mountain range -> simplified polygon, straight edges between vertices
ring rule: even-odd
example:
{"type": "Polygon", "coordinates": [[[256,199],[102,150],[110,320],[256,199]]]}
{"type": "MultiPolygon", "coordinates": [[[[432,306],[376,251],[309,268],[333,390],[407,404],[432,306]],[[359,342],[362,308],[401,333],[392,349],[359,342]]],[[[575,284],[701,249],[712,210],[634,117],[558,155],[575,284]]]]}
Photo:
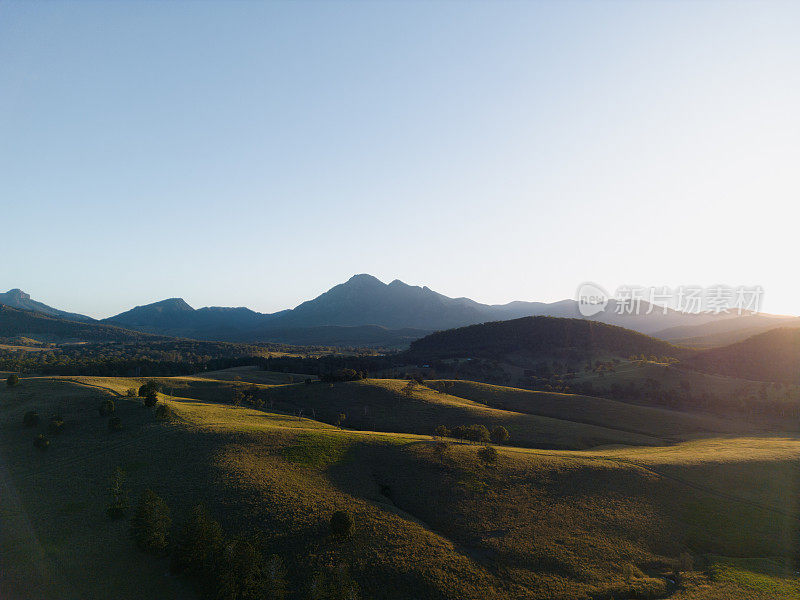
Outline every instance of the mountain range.
{"type": "MultiPolygon", "coordinates": [[[[481,323],[508,320],[531,316],[582,318],[576,300],[564,300],[552,303],[517,301],[499,305],[483,304],[467,298],[451,298],[425,287],[409,285],[397,279],[387,285],[369,274],[359,274],[293,309],[266,314],[243,307],[205,307],[196,309],[180,298],[172,298],[135,308],[102,320],[97,323],[159,335],[209,340],[245,342],[274,342],[290,344],[401,347],[432,332],[481,323]]],[[[660,308],[649,313],[647,303],[643,303],[639,314],[619,314],[613,299],[606,310],[591,319],[679,343],[686,341],[701,347],[706,336],[716,335],[730,343],[778,326],[800,326],[800,319],[763,315],[737,317],[726,315],[690,315],[660,308]]],[[[16,289],[0,295],[0,304],[53,317],[82,322],[98,322],[89,317],[52,308],[16,289]]]]}

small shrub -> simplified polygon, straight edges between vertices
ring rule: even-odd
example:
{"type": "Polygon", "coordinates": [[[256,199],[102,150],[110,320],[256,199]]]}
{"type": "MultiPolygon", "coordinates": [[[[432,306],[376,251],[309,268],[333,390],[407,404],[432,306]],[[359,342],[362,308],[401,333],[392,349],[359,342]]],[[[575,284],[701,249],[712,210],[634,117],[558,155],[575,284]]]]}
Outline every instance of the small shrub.
{"type": "Polygon", "coordinates": [[[11,373],[6,380],[6,383],[7,387],[11,388],[17,386],[19,383],[19,378],[17,374],[15,373],[11,373]]]}
{"type": "Polygon", "coordinates": [[[44,450],[49,446],[50,442],[48,438],[43,434],[39,434],[34,438],[33,443],[34,447],[44,450]]]}
{"type": "Polygon", "coordinates": [[[39,422],[39,416],[37,411],[29,411],[25,413],[23,419],[23,423],[25,427],[35,427],[39,422]]]}
{"type": "Polygon", "coordinates": [[[109,399],[104,399],[101,403],[99,407],[99,412],[100,416],[109,416],[115,412],[115,405],[113,401],[109,399]]]}
{"type": "Polygon", "coordinates": [[[352,528],[352,520],[349,514],[344,511],[335,511],[331,517],[330,522],[331,531],[335,538],[345,538],[349,536],[352,528]]]}
{"type": "Polygon", "coordinates": [[[169,406],[164,404],[160,404],[156,407],[155,414],[156,418],[160,420],[167,420],[171,419],[173,415],[172,411],[169,406]]]}
{"type": "Polygon", "coordinates": [[[60,434],[63,429],[64,425],[64,420],[59,416],[55,416],[50,419],[48,426],[48,433],[52,435],[56,435],[60,434]]]}
{"type": "Polygon", "coordinates": [[[496,462],[498,456],[498,452],[494,447],[490,446],[484,446],[478,450],[478,456],[483,462],[487,464],[496,462]]]}
{"type": "Polygon", "coordinates": [[[138,395],[138,390],[135,388],[129,388],[126,392],[126,397],[132,398],[136,398],[138,395]]]}
{"type": "Polygon", "coordinates": [[[151,407],[155,406],[158,401],[158,395],[157,391],[151,388],[147,390],[146,395],[144,401],[144,407],[151,407]]]}
{"type": "Polygon", "coordinates": [[[108,427],[109,431],[113,431],[114,432],[122,430],[122,422],[120,418],[115,416],[110,418],[108,423],[108,427]]]}
{"type": "Polygon", "coordinates": [[[168,535],[171,524],[170,511],[165,501],[150,489],[146,489],[142,494],[131,522],[130,532],[140,550],[152,553],[162,553],[168,548],[168,535]]]}

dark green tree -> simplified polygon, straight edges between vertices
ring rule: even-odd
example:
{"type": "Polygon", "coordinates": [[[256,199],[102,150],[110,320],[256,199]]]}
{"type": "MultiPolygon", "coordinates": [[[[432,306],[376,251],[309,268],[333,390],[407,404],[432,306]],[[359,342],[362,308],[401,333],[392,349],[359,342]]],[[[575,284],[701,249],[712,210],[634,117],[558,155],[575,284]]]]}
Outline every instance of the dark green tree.
{"type": "Polygon", "coordinates": [[[501,426],[496,426],[491,433],[491,439],[494,443],[499,444],[504,444],[510,439],[510,435],[508,431],[505,427],[501,426]]]}
{"type": "Polygon", "coordinates": [[[115,519],[122,518],[129,506],[128,501],[128,493],[126,485],[126,477],[125,473],[121,468],[117,467],[111,477],[108,490],[109,500],[106,512],[108,517],[115,519]]]}
{"type": "Polygon", "coordinates": [[[349,514],[344,511],[335,511],[331,517],[330,522],[331,531],[334,536],[341,539],[345,538],[349,536],[352,528],[352,520],[349,514]]]}
{"type": "Polygon", "coordinates": [[[16,373],[12,373],[7,377],[6,381],[7,387],[11,388],[17,386],[19,383],[19,378],[17,374],[16,373]]]}
{"type": "Polygon", "coordinates": [[[155,406],[158,401],[158,393],[154,388],[149,388],[146,392],[144,403],[145,407],[151,407],[155,406]]]}
{"type": "Polygon", "coordinates": [[[39,417],[37,411],[29,411],[25,413],[23,419],[23,423],[25,427],[35,427],[39,422],[39,417]]]}
{"type": "Polygon", "coordinates": [[[199,505],[192,510],[189,518],[178,533],[171,563],[172,572],[180,572],[184,571],[195,572],[205,568],[209,568],[215,556],[221,551],[223,543],[223,534],[221,526],[212,516],[205,506],[199,505]]]}
{"type": "Polygon", "coordinates": [[[109,399],[104,399],[101,403],[99,407],[99,412],[100,416],[109,416],[115,412],[115,405],[113,401],[109,399]]]}
{"type": "Polygon", "coordinates": [[[161,553],[167,550],[169,531],[171,524],[170,511],[165,501],[152,490],[146,489],[141,496],[131,522],[130,532],[139,548],[149,553],[161,553]]]}

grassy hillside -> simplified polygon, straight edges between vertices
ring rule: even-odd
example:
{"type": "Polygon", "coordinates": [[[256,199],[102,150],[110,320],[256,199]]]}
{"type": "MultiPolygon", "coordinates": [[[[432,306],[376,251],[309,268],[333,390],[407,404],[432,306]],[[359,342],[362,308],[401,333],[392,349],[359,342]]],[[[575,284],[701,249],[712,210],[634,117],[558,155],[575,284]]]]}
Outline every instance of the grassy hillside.
{"type": "Polygon", "coordinates": [[[527,390],[467,381],[451,381],[444,380],[427,382],[433,389],[445,389],[448,393],[495,408],[562,419],[570,421],[598,425],[624,431],[634,432],[667,440],[680,440],[688,437],[712,433],[740,433],[749,429],[749,424],[716,417],[630,404],[602,398],[573,394],[527,390]]]}
{"type": "Polygon", "coordinates": [[[686,355],[686,350],[633,331],[599,322],[579,319],[565,319],[549,317],[526,317],[520,319],[487,323],[437,332],[412,343],[406,356],[413,360],[433,360],[450,358],[471,357],[502,359],[515,354],[523,354],[529,357],[556,357],[575,360],[603,356],[629,356],[633,354],[651,354],[676,357],[686,355]]]}
{"type": "MultiPolygon", "coordinates": [[[[796,497],[800,442],[787,438],[710,439],[663,447],[568,452],[500,446],[498,463],[487,467],[476,458],[477,447],[452,443],[443,450],[425,434],[343,430],[305,418],[190,399],[165,400],[178,418],[161,422],[137,400],[117,396],[136,380],[103,378],[24,378],[18,388],[0,390],[0,430],[2,535],[19,543],[2,545],[2,562],[13,566],[3,578],[3,597],[103,598],[113,589],[115,598],[194,598],[191,580],[165,575],[167,561],[137,552],[127,535],[127,521],[107,521],[104,512],[109,474],[117,467],[125,468],[132,497],[148,486],[164,497],[179,522],[196,502],[205,502],[230,534],[257,534],[260,547],[283,556],[299,599],[313,573],[332,565],[347,565],[364,598],[506,599],[511,598],[567,599],[644,597],[773,599],[795,597],[799,585],[783,561],[796,552],[798,513],[790,498],[796,497]],[[35,450],[30,439],[45,427],[22,428],[22,415],[33,408],[43,417],[60,410],[66,425],[46,451],[35,450]],[[351,539],[339,542],[328,534],[327,520],[335,509],[349,511],[355,524],[351,539]],[[102,397],[114,397],[124,429],[111,433],[96,409],[102,397]],[[667,579],[686,551],[695,561],[676,589],[667,579]]],[[[468,411],[473,416],[497,409],[445,394],[418,390],[406,402],[414,410],[468,411]]],[[[404,382],[376,381],[333,386],[344,397],[382,388],[388,403],[404,382]]],[[[332,388],[319,385],[263,386],[264,393],[293,395],[332,388]]],[[[548,419],[548,428],[571,427],[565,420],[548,419]]],[[[239,382],[220,382],[219,391],[239,382]]]]}

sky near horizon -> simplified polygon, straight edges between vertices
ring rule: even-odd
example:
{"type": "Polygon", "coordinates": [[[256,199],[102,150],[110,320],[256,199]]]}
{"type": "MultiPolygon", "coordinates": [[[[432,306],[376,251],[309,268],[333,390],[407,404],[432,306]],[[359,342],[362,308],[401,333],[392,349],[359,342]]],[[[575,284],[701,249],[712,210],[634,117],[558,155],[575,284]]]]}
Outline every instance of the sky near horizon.
{"type": "Polygon", "coordinates": [[[800,279],[797,275],[800,170],[800,2],[572,2],[0,2],[0,291],[18,287],[54,307],[102,318],[162,298],[181,296],[193,306],[246,306],[266,313],[295,306],[359,272],[429,287],[439,292],[494,304],[518,300],[554,301],[573,296],[582,281],[604,286],[759,285],[764,287],[764,311],[800,315],[800,279]]]}

